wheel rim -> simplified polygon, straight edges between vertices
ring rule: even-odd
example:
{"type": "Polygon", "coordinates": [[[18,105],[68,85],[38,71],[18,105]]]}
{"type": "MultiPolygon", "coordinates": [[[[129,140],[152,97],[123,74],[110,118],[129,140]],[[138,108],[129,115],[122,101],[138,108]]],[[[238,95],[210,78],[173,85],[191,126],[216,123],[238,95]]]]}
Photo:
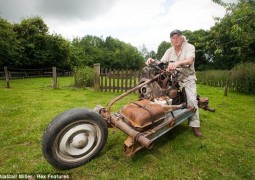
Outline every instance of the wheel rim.
{"type": "Polygon", "coordinates": [[[66,162],[76,162],[81,161],[90,157],[97,149],[102,139],[102,134],[98,125],[88,120],[80,120],[65,127],[58,135],[54,144],[54,148],[59,159],[66,162]]]}

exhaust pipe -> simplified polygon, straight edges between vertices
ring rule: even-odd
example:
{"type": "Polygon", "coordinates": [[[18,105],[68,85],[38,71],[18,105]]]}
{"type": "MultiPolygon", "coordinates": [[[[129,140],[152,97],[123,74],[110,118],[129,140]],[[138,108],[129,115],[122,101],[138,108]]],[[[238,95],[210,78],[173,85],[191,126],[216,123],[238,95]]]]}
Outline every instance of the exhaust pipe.
{"type": "Polygon", "coordinates": [[[136,141],[140,143],[140,144],[148,149],[151,149],[153,145],[152,141],[147,138],[141,133],[137,131],[132,128],[127,124],[121,120],[121,119],[117,117],[117,118],[113,116],[111,116],[110,120],[112,124],[113,124],[121,130],[131,137],[136,141]]]}

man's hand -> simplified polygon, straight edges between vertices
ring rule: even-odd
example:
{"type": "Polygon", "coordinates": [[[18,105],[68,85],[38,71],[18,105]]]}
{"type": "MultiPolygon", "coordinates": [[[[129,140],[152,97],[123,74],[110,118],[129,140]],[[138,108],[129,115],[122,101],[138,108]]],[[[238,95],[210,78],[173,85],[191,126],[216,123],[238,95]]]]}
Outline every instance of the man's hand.
{"type": "Polygon", "coordinates": [[[150,63],[155,62],[155,60],[151,58],[148,58],[146,62],[144,63],[147,65],[152,64],[150,63]]]}
{"type": "Polygon", "coordinates": [[[179,63],[177,62],[171,62],[173,63],[169,63],[168,68],[165,70],[170,71],[176,70],[177,67],[179,67],[179,63]]]}

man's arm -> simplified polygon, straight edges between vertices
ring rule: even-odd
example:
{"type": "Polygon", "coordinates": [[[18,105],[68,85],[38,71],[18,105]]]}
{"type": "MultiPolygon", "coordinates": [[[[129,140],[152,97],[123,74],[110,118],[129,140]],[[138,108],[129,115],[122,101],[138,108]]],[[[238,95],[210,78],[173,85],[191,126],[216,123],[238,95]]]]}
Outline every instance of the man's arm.
{"type": "Polygon", "coordinates": [[[190,57],[186,59],[181,61],[177,61],[175,62],[169,63],[167,70],[169,71],[174,70],[178,67],[184,66],[188,65],[188,66],[192,65],[192,64],[194,60],[194,58],[192,57],[190,57]]]}
{"type": "Polygon", "coordinates": [[[188,50],[186,54],[186,59],[178,61],[171,63],[169,63],[169,65],[167,69],[167,70],[171,71],[169,70],[174,70],[178,67],[183,66],[189,66],[193,64],[195,59],[195,47],[192,45],[191,44],[188,48],[188,50]]]}

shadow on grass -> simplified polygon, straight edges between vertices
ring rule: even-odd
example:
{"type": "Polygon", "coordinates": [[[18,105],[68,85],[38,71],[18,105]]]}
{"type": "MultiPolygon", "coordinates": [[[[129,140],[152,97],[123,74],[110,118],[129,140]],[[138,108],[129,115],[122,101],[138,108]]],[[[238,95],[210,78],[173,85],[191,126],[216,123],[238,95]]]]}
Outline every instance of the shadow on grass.
{"type": "Polygon", "coordinates": [[[172,142],[170,141],[175,141],[186,132],[192,133],[191,132],[189,128],[190,127],[185,124],[181,124],[172,129],[168,132],[157,139],[153,142],[153,146],[152,149],[149,149],[143,148],[136,153],[136,154],[131,157],[131,160],[134,162],[138,161],[142,158],[146,157],[149,154],[155,154],[153,155],[161,154],[160,151],[160,149],[164,148],[164,146],[166,146],[172,142]]]}

